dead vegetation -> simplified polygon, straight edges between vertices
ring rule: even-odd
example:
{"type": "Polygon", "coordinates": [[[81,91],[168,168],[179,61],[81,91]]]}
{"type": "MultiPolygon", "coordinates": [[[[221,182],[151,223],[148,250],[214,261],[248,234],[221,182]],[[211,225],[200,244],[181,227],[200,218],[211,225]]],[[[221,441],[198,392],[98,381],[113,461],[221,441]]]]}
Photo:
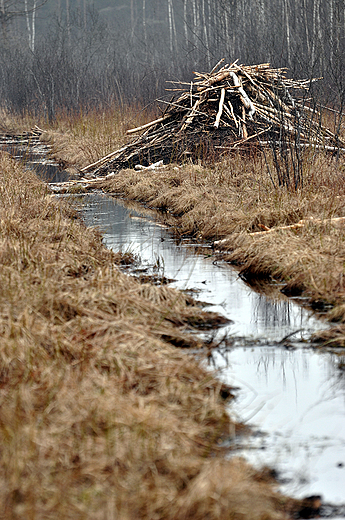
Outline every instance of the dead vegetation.
{"type": "MultiPolygon", "coordinates": [[[[217,250],[230,262],[237,264],[242,274],[250,282],[256,279],[279,279],[285,282],[284,292],[289,295],[307,295],[314,309],[326,313],[328,318],[341,324],[345,322],[344,301],[344,198],[345,162],[342,154],[327,154],[316,148],[304,149],[302,160],[304,183],[296,189],[287,185],[281,187],[273,185],[269,172],[274,171],[276,159],[272,150],[263,153],[253,146],[244,154],[239,150],[232,151],[220,161],[209,164],[199,160],[197,164],[171,165],[154,169],[131,170],[127,169],[105,179],[96,178],[92,181],[81,180],[65,187],[66,191],[76,190],[81,191],[98,188],[116,196],[120,195],[159,210],[164,221],[181,236],[189,235],[201,240],[213,241],[217,250]],[[308,221],[307,225],[299,226],[300,221],[308,221]]],[[[91,135],[95,134],[93,115],[89,129],[87,114],[77,119],[75,127],[70,119],[64,125],[72,129],[63,137],[64,122],[60,121],[59,132],[50,132],[51,144],[58,143],[61,159],[81,151],[86,135],[88,143],[91,135]]],[[[345,346],[345,330],[340,324],[334,332],[338,346],[345,346]]],[[[326,342],[320,344],[327,344],[333,333],[329,332],[326,342]]],[[[86,162],[85,157],[78,163],[81,167],[86,162]]],[[[115,141],[107,149],[115,149],[115,141]]],[[[101,140],[101,133],[96,139],[101,140]]]]}
{"type": "Polygon", "coordinates": [[[306,189],[294,191],[273,189],[260,156],[243,157],[239,154],[210,167],[192,165],[164,168],[153,171],[143,171],[125,170],[99,184],[107,192],[121,195],[161,210],[163,219],[175,228],[176,233],[182,236],[190,235],[201,240],[213,241],[215,250],[220,252],[226,260],[239,266],[241,273],[248,280],[260,278],[285,280],[284,292],[290,296],[307,295],[316,310],[327,311],[329,320],[345,321],[344,305],[345,225],[345,210],[344,167],[343,162],[323,155],[310,156],[309,170],[305,172],[306,189]]]}
{"type": "Polygon", "coordinates": [[[164,286],[160,287],[139,283],[121,273],[116,265],[122,258],[103,247],[98,233],[84,227],[75,217],[73,209],[51,195],[46,186],[4,153],[0,157],[0,427],[1,451],[0,490],[1,518],[93,519],[177,519],[273,519],[286,518],[287,503],[272,487],[240,459],[225,460],[218,444],[219,439],[236,435],[238,427],[229,419],[221,395],[222,385],[183,350],[174,347],[182,337],[185,345],[198,346],[188,331],[193,317],[201,320],[203,313],[190,298],[164,286]]]}
{"type": "Polygon", "coordinates": [[[224,65],[222,60],[208,73],[194,72],[195,79],[189,83],[181,81],[169,81],[175,87],[167,90],[182,92],[177,98],[173,96],[170,101],[158,100],[166,105],[161,117],[126,132],[130,135],[140,133],[140,135],[118,149],[82,168],[81,174],[91,174],[96,177],[106,175],[138,164],[146,166],[161,160],[166,164],[174,162],[182,163],[189,159],[193,160],[209,158],[209,163],[232,151],[255,145],[260,149],[269,146],[274,150],[280,186],[290,182],[280,170],[290,162],[295,169],[294,182],[296,187],[301,181],[299,167],[293,163],[300,161],[301,150],[310,147],[333,151],[345,146],[340,137],[321,124],[321,117],[317,109],[309,104],[308,91],[313,80],[294,80],[286,77],[287,69],[274,69],[267,63],[249,66],[236,64],[238,60],[230,65],[224,65]],[[304,92],[299,98],[294,98],[291,92],[304,92]],[[283,161],[277,156],[281,154],[285,157],[283,161]]]}
{"type": "MultiPolygon", "coordinates": [[[[221,160],[212,164],[203,164],[202,160],[196,164],[172,165],[155,169],[123,170],[107,179],[96,179],[90,182],[78,181],[78,191],[100,188],[110,194],[122,196],[160,210],[161,218],[181,236],[192,236],[200,240],[214,241],[217,250],[230,262],[236,264],[248,282],[257,279],[280,279],[286,283],[285,292],[289,295],[307,295],[316,310],[324,312],[331,321],[345,322],[344,301],[344,263],[345,259],[343,218],[345,214],[345,164],[343,155],[330,155],[314,149],[305,150],[303,154],[303,185],[296,189],[274,186],[268,172],[274,170],[275,159],[272,150],[264,154],[254,148],[247,150],[246,154],[236,150],[221,160]],[[307,225],[295,227],[301,220],[308,221],[307,225]],[[274,232],[259,234],[275,228],[274,232]],[[276,229],[291,226],[286,229],[276,229]]],[[[339,324],[333,334],[338,345],[345,346],[345,330],[339,324]]],[[[81,141],[77,133],[75,139],[66,145],[71,150],[81,141]]],[[[329,344],[330,332],[325,342],[319,344],[329,344]]]]}

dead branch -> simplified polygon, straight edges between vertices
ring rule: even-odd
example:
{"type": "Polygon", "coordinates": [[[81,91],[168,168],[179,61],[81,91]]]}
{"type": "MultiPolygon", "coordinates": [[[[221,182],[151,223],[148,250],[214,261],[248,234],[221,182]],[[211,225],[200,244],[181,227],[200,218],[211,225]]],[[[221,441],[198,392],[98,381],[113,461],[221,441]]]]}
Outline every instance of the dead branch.
{"type": "Polygon", "coordinates": [[[337,217],[325,219],[316,219],[312,218],[301,220],[297,223],[290,225],[283,226],[279,226],[272,228],[267,228],[265,225],[258,225],[266,230],[259,232],[252,232],[248,234],[251,236],[259,236],[266,235],[270,233],[282,230],[292,229],[296,229],[304,227],[309,224],[325,224],[329,223],[333,225],[334,224],[341,223],[345,222],[345,217],[337,217]]]}
{"type": "Polygon", "coordinates": [[[179,96],[168,101],[158,100],[167,106],[163,116],[144,125],[128,130],[127,135],[140,134],[126,145],[82,169],[80,173],[91,172],[96,177],[140,164],[148,166],[161,160],[165,163],[184,161],[187,154],[189,158],[199,157],[200,149],[211,149],[220,156],[229,151],[255,143],[261,149],[266,146],[280,146],[282,129],[285,133],[285,146],[305,148],[309,147],[332,152],[341,152],[345,150],[345,143],[329,130],[319,125],[319,119],[311,109],[292,97],[290,90],[309,89],[310,80],[294,80],[286,77],[286,68],[273,69],[268,63],[249,66],[237,64],[237,60],[229,65],[220,60],[210,72],[194,72],[195,78],[192,82],[175,81],[169,82],[179,87],[172,90],[181,92],[179,96]]]}

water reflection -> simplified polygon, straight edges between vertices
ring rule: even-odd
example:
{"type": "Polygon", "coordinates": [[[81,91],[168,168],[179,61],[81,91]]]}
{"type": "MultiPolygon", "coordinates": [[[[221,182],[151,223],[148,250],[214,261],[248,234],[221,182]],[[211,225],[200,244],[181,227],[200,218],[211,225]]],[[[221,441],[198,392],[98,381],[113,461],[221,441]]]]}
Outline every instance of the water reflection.
{"type": "MultiPolygon", "coordinates": [[[[229,384],[240,388],[238,398],[231,408],[231,413],[255,426],[259,432],[266,432],[242,441],[240,453],[250,459],[253,464],[268,464],[279,469],[285,481],[283,490],[301,496],[308,494],[321,494],[329,501],[341,502],[344,498],[345,480],[345,403],[344,382],[333,356],[327,353],[319,354],[310,349],[298,349],[290,350],[272,345],[260,347],[246,348],[238,347],[229,351],[219,351],[214,354],[213,362],[221,377],[229,384]]],[[[200,291],[199,298],[212,304],[211,309],[220,312],[233,321],[232,325],[221,331],[246,337],[279,341],[292,332],[302,329],[304,335],[322,326],[305,311],[286,298],[275,301],[253,291],[240,279],[235,271],[225,264],[215,265],[209,256],[192,254],[188,245],[181,243],[177,245],[166,229],[144,219],[136,212],[130,212],[115,201],[101,195],[92,194],[83,198],[83,216],[88,225],[98,225],[104,234],[105,244],[115,250],[129,251],[139,255],[144,266],[160,263],[164,268],[165,277],[176,279],[173,286],[200,291]]]]}
{"type": "Polygon", "coordinates": [[[320,328],[321,324],[306,311],[283,296],[280,301],[274,301],[251,290],[239,277],[236,271],[224,263],[213,264],[213,257],[191,254],[191,246],[183,243],[177,244],[166,229],[141,217],[138,213],[128,210],[116,201],[101,195],[91,194],[84,197],[83,217],[88,225],[98,226],[103,233],[105,244],[115,250],[130,251],[140,257],[144,266],[156,264],[158,259],[166,277],[176,280],[172,285],[179,288],[197,290],[201,292],[201,299],[212,304],[212,310],[224,314],[234,322],[228,329],[229,334],[254,338],[263,337],[270,340],[280,340],[285,336],[301,328],[306,334],[320,328]]]}
{"type": "Polygon", "coordinates": [[[285,482],[283,490],[298,496],[321,493],[328,501],[339,503],[344,502],[345,477],[345,390],[333,355],[324,353],[320,354],[309,349],[287,350],[281,347],[263,347],[259,348],[236,348],[225,356],[214,353],[214,362],[223,380],[230,384],[241,388],[237,399],[230,409],[241,419],[247,421],[255,428],[264,429],[266,435],[255,437],[251,436],[241,442],[242,448],[238,453],[243,453],[253,464],[260,465],[267,464],[278,469],[285,482]]]}
{"type": "MultiPolygon", "coordinates": [[[[229,385],[240,387],[237,400],[232,404],[231,413],[256,427],[257,435],[241,441],[240,453],[256,465],[269,465],[278,469],[285,482],[281,490],[300,496],[322,494],[326,501],[344,502],[345,476],[345,358],[338,358],[328,353],[319,354],[311,350],[297,349],[290,351],[279,346],[247,348],[238,347],[232,350],[215,352],[212,360],[222,379],[229,385]]],[[[105,244],[115,250],[130,251],[140,256],[144,266],[155,265],[164,270],[165,277],[177,279],[173,284],[178,288],[200,290],[200,298],[212,304],[212,310],[222,313],[234,322],[226,332],[243,336],[277,341],[302,328],[302,336],[323,326],[304,310],[285,298],[275,301],[254,292],[241,281],[234,270],[224,264],[214,265],[211,258],[190,254],[190,246],[182,243],[178,246],[165,229],[143,218],[136,212],[130,212],[116,202],[100,195],[93,194],[83,197],[83,217],[88,225],[99,226],[104,233],[105,244]]],[[[36,153],[28,158],[26,147],[20,152],[16,141],[15,151],[23,161],[30,160],[30,166],[47,182],[59,182],[69,179],[68,173],[60,172],[54,163],[42,159],[47,152],[37,148],[36,153]]]]}
{"type": "Polygon", "coordinates": [[[264,323],[265,327],[284,327],[289,326],[293,318],[291,315],[291,302],[287,301],[273,301],[268,299],[264,296],[259,295],[257,299],[256,306],[254,309],[254,318],[256,321],[264,323]]]}
{"type": "Polygon", "coordinates": [[[51,148],[47,145],[40,143],[39,137],[25,140],[22,143],[19,139],[0,138],[0,149],[8,152],[16,159],[24,165],[24,167],[33,170],[39,177],[47,182],[60,183],[71,179],[71,175],[60,168],[58,164],[53,160],[47,158],[51,148]]]}

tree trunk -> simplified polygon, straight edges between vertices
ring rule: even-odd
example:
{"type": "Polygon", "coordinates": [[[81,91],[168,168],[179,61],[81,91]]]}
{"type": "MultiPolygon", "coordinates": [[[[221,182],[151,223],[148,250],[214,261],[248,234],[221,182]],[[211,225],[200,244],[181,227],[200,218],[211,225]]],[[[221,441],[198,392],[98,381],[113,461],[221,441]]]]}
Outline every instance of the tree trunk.
{"type": "Polygon", "coordinates": [[[61,0],[58,0],[57,5],[57,15],[59,24],[61,24],[62,16],[61,0]]]}
{"type": "Polygon", "coordinates": [[[25,15],[27,28],[29,45],[30,50],[32,50],[32,38],[30,22],[28,8],[28,1],[26,0],[24,2],[25,15]]]}
{"type": "Polygon", "coordinates": [[[196,0],[192,0],[193,16],[193,27],[194,43],[196,47],[197,45],[197,13],[196,0]]]}
{"type": "MultiPolygon", "coordinates": [[[[134,0],[131,0],[130,6],[131,16],[131,35],[133,39],[134,33],[134,0]]],[[[86,0],[84,0],[85,3],[86,0]]]]}
{"type": "Polygon", "coordinates": [[[291,65],[291,44],[290,31],[289,10],[288,0],[284,0],[284,12],[285,26],[286,36],[287,56],[287,61],[289,68],[291,65]]]}
{"type": "Polygon", "coordinates": [[[188,31],[187,14],[187,1],[189,0],[183,0],[183,5],[184,27],[184,31],[186,46],[188,43],[188,31]]]}
{"type": "Polygon", "coordinates": [[[204,44],[206,48],[206,53],[208,68],[211,68],[210,52],[209,41],[208,33],[207,28],[207,24],[205,6],[205,0],[202,0],[202,21],[204,36],[204,44]]]}
{"type": "Polygon", "coordinates": [[[32,16],[32,22],[31,39],[32,37],[31,48],[33,54],[35,50],[35,44],[36,26],[36,16],[37,4],[37,0],[34,0],[32,16]]]}
{"type": "Polygon", "coordinates": [[[170,46],[170,51],[172,57],[173,55],[174,45],[173,24],[173,19],[172,4],[172,0],[168,0],[168,16],[169,26],[170,46]]]}
{"type": "Polygon", "coordinates": [[[71,44],[71,36],[70,17],[70,0],[66,0],[66,21],[67,27],[68,43],[69,47],[71,44]]]}
{"type": "Polygon", "coordinates": [[[32,10],[30,8],[31,14],[31,23],[30,20],[30,14],[28,6],[28,0],[24,0],[24,6],[26,22],[28,34],[28,37],[29,47],[32,53],[34,53],[35,47],[35,35],[36,31],[35,30],[36,16],[37,4],[37,0],[34,0],[32,10]]]}
{"type": "Polygon", "coordinates": [[[143,12],[143,27],[145,46],[145,52],[147,49],[147,36],[146,19],[146,0],[143,0],[142,6],[143,12]]]}

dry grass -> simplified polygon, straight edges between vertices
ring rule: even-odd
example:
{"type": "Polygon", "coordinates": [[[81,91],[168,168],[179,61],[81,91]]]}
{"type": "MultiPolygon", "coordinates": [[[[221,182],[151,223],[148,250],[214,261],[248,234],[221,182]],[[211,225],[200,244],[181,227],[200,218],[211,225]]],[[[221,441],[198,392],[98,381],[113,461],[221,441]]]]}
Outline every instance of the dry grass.
{"type": "Polygon", "coordinates": [[[208,317],[184,295],[166,287],[154,287],[127,277],[118,270],[119,256],[104,248],[97,233],[84,227],[74,216],[73,209],[50,195],[45,185],[4,154],[0,154],[0,443],[0,518],[7,519],[185,519],[285,519],[286,501],[241,460],[225,460],[217,442],[221,437],[235,435],[237,427],[230,420],[220,395],[221,385],[210,373],[201,368],[186,350],[174,348],[173,344],[195,345],[195,340],[186,332],[191,321],[208,317]]]}
{"type": "MultiPolygon", "coordinates": [[[[243,274],[249,279],[271,277],[286,281],[285,293],[293,295],[306,294],[315,308],[324,311],[329,304],[334,308],[327,313],[330,320],[345,322],[344,294],[345,230],[344,225],[320,224],[312,223],[297,230],[282,230],[266,235],[249,235],[262,229],[294,224],[306,218],[326,219],[345,216],[345,162],[343,156],[338,159],[320,153],[306,152],[303,157],[303,187],[295,191],[284,188],[274,188],[267,171],[267,164],[274,173],[273,159],[254,150],[248,155],[234,154],[217,163],[212,163],[212,156],[207,157],[207,164],[175,166],[153,171],[122,171],[112,179],[99,184],[106,192],[147,204],[162,211],[162,218],[182,236],[191,235],[201,240],[215,241],[224,239],[223,244],[217,244],[216,249],[221,249],[227,260],[238,265],[243,274]]],[[[81,116],[76,120],[60,118],[58,131],[49,133],[50,139],[54,144],[58,158],[81,167],[122,145],[125,141],[124,128],[119,117],[115,118],[113,112],[81,116]]],[[[129,126],[139,125],[150,120],[150,115],[142,115],[141,119],[135,119],[129,126]]],[[[336,337],[345,338],[345,327],[341,335],[335,330],[336,337]]],[[[344,339],[339,340],[338,344],[345,346],[344,339]]]]}
{"type": "Polygon", "coordinates": [[[156,171],[124,171],[102,184],[104,190],[110,193],[119,194],[163,211],[163,218],[182,236],[191,235],[201,240],[222,241],[215,246],[228,261],[238,265],[242,273],[248,280],[258,278],[275,278],[286,282],[285,293],[291,295],[307,295],[315,309],[322,310],[329,304],[334,308],[327,314],[330,320],[345,321],[345,288],[344,281],[345,249],[345,222],[332,223],[325,219],[345,216],[345,168],[344,161],[321,155],[309,158],[304,177],[304,187],[296,191],[273,188],[261,157],[243,158],[239,154],[213,166],[187,165],[180,167],[172,166],[156,171]],[[254,235],[263,229],[295,224],[302,219],[321,219],[325,222],[310,222],[301,228],[280,230],[264,235],[254,235]]]}
{"type": "Polygon", "coordinates": [[[109,107],[108,111],[91,110],[86,114],[80,113],[72,117],[64,114],[59,114],[52,128],[43,123],[42,129],[49,128],[42,134],[42,140],[53,145],[52,156],[62,163],[65,169],[73,173],[81,167],[96,161],[100,156],[104,156],[123,145],[127,141],[126,130],[133,125],[140,125],[156,115],[153,109],[144,111],[137,107],[124,107],[120,109],[116,107],[109,107]]]}

